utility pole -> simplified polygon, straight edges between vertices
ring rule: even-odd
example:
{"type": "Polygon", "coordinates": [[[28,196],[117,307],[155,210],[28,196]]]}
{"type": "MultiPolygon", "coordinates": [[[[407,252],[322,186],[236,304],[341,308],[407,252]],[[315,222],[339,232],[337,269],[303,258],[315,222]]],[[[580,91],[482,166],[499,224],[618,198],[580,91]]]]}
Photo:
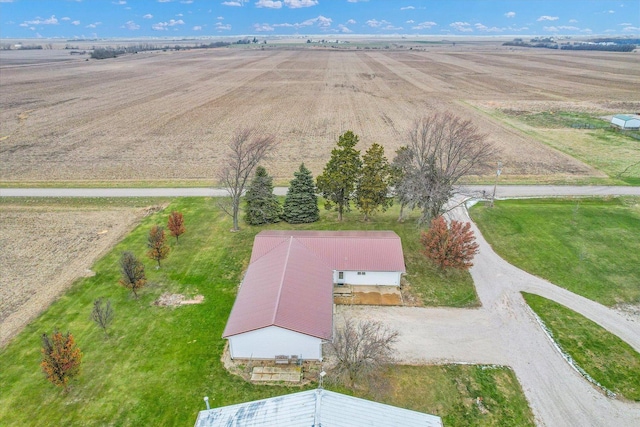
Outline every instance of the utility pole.
{"type": "Polygon", "coordinates": [[[499,162],[497,164],[496,178],[495,179],[492,197],[491,200],[490,207],[493,208],[495,199],[497,184],[499,178],[501,174],[502,164],[503,163],[499,162]]]}

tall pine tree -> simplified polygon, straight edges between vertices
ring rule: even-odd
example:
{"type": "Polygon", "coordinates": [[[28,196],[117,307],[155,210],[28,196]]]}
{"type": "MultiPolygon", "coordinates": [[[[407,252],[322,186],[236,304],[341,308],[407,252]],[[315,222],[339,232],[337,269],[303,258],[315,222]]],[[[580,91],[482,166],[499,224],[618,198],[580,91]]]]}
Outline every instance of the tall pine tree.
{"type": "Polygon", "coordinates": [[[356,185],[360,176],[362,164],[360,157],[360,152],[354,148],[358,141],[358,137],[352,131],[348,131],[340,136],[336,147],[332,151],[330,160],[325,166],[322,175],[318,176],[317,181],[317,187],[319,191],[325,199],[325,209],[329,210],[333,208],[338,212],[338,220],[342,222],[343,212],[350,210],[350,201],[354,196],[356,185]]]}
{"type": "Polygon", "coordinates": [[[319,218],[319,212],[315,186],[312,174],[302,162],[298,171],[294,173],[294,178],[291,182],[285,199],[282,218],[287,222],[292,224],[316,222],[319,218]]]}
{"type": "Polygon", "coordinates": [[[268,175],[267,170],[259,165],[256,169],[256,174],[250,185],[245,196],[246,204],[246,210],[245,219],[248,224],[255,225],[259,225],[279,222],[282,211],[280,204],[273,192],[273,188],[272,177],[268,175]]]}
{"type": "Polygon", "coordinates": [[[391,178],[391,169],[388,161],[384,154],[384,148],[375,142],[366,152],[363,156],[363,164],[362,173],[357,185],[356,194],[356,204],[360,210],[364,215],[364,220],[368,221],[370,216],[379,209],[386,210],[392,203],[393,197],[389,197],[389,185],[391,178]]]}

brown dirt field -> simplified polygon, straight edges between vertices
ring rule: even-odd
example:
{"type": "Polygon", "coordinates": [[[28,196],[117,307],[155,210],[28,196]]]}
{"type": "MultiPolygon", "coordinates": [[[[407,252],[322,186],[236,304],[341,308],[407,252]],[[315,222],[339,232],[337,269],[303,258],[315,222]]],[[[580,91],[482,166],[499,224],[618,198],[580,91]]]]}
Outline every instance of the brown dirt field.
{"type": "Polygon", "coordinates": [[[403,304],[402,298],[400,294],[385,294],[377,292],[355,292],[350,296],[346,296],[334,297],[334,303],[342,305],[367,305],[390,306],[402,306],[403,304]]]}
{"type": "Polygon", "coordinates": [[[93,274],[89,269],[96,260],[110,249],[124,236],[143,215],[144,209],[122,208],[93,209],[87,208],[62,208],[3,205],[0,209],[0,263],[0,348],[4,345],[71,285],[77,278],[93,274]]]}
{"type": "Polygon", "coordinates": [[[537,105],[549,108],[566,104],[610,114],[640,107],[637,90],[640,80],[636,54],[537,50],[511,50],[494,45],[460,49],[443,45],[419,51],[398,50],[224,49],[146,53],[99,61],[74,60],[32,64],[0,63],[0,154],[3,165],[0,176],[3,182],[154,180],[213,180],[230,136],[238,127],[251,126],[273,133],[281,144],[273,159],[265,165],[278,181],[288,181],[302,160],[318,175],[340,134],[349,129],[360,135],[362,151],[375,141],[384,145],[389,158],[403,142],[403,136],[416,116],[445,108],[471,118],[503,152],[500,157],[506,173],[522,176],[603,176],[600,172],[477,110],[474,106],[537,105]]]}

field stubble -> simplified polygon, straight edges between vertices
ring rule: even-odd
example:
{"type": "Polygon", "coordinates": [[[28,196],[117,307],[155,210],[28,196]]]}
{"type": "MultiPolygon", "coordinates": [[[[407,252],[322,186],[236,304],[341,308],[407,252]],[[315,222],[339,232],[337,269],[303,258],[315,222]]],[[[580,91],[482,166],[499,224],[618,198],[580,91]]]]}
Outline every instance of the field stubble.
{"type": "MultiPolygon", "coordinates": [[[[317,176],[327,160],[339,134],[351,129],[361,137],[361,151],[376,141],[385,147],[389,159],[404,140],[404,136],[416,116],[446,109],[473,120],[500,150],[505,174],[529,177],[599,177],[603,173],[536,140],[532,137],[475,109],[474,104],[504,105],[513,102],[593,104],[603,111],[617,112],[635,98],[632,89],[640,79],[635,64],[627,55],[596,52],[522,52],[495,48],[478,51],[439,47],[425,51],[236,50],[232,49],[147,53],[100,61],[73,60],[62,63],[20,65],[0,63],[3,76],[0,101],[0,153],[4,165],[0,177],[4,182],[69,181],[106,181],[201,180],[214,178],[228,141],[238,127],[252,126],[275,135],[281,146],[266,166],[279,182],[286,182],[303,160],[317,176]],[[606,69],[609,78],[602,79],[599,73],[606,69]]],[[[492,168],[477,172],[487,177],[493,176],[492,168]]]]}

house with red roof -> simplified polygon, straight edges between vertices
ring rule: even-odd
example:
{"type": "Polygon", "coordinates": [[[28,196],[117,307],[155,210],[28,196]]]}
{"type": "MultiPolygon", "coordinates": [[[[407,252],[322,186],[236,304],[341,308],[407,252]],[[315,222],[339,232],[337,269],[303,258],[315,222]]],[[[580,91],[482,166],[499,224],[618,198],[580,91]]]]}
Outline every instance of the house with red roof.
{"type": "Polygon", "coordinates": [[[392,231],[263,231],[255,237],[250,263],[240,288],[223,334],[228,340],[232,359],[271,359],[280,355],[296,356],[300,359],[322,360],[322,344],[333,339],[333,284],[400,286],[400,277],[406,271],[400,238],[392,231]]]}

